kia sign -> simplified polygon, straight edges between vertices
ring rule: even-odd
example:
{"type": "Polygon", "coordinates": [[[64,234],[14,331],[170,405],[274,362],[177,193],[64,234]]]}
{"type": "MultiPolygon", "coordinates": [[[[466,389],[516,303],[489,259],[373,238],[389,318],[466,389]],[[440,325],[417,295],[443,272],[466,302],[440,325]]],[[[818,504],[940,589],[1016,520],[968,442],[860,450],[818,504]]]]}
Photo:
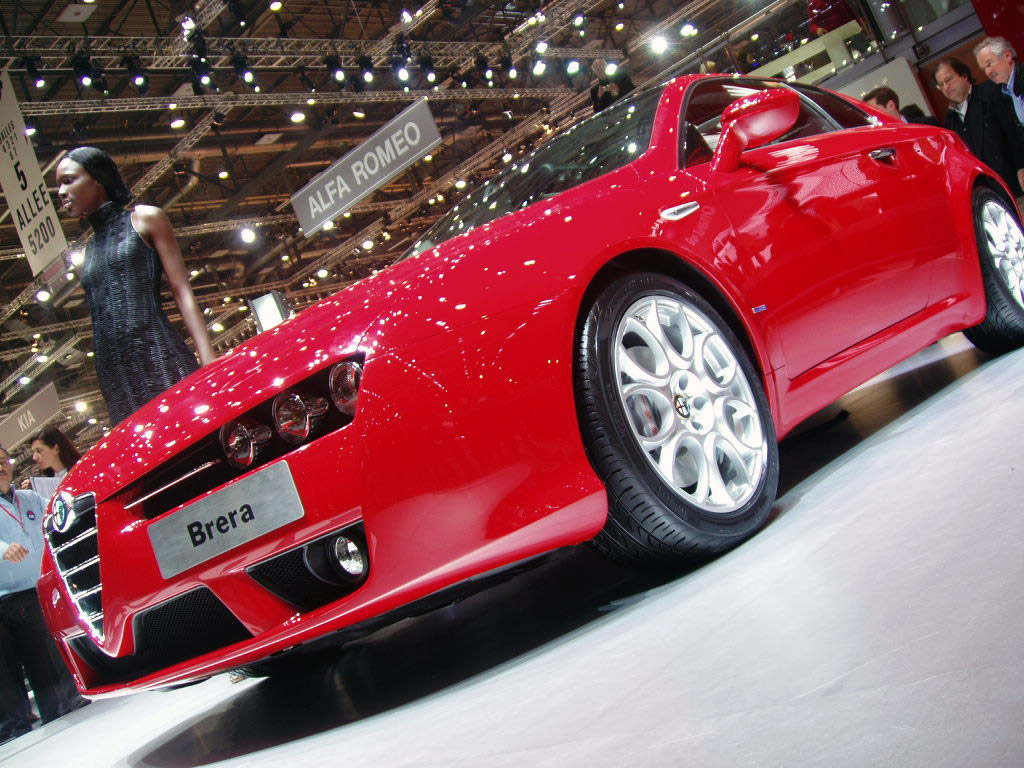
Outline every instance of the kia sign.
{"type": "Polygon", "coordinates": [[[293,196],[291,202],[304,233],[307,237],[382,186],[441,143],[441,136],[432,116],[426,99],[422,99],[409,107],[366,140],[337,161],[293,196]]]}
{"type": "Polygon", "coordinates": [[[0,73],[0,183],[33,275],[37,275],[66,250],[67,244],[30,140],[25,134],[25,125],[7,70],[0,73]]]}
{"type": "Polygon", "coordinates": [[[46,424],[59,416],[61,412],[57,391],[53,383],[49,383],[30,399],[11,413],[9,417],[0,422],[0,446],[10,450],[40,431],[46,424]]]}

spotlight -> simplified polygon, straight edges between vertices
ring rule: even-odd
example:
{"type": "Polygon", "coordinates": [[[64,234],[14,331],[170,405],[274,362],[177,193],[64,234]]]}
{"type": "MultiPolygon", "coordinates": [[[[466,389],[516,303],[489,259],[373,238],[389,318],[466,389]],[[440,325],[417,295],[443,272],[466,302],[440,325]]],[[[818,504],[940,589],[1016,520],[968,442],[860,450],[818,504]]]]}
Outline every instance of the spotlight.
{"type": "Polygon", "coordinates": [[[248,65],[247,58],[243,55],[236,54],[232,59],[233,68],[236,74],[242,81],[251,86],[254,86],[256,82],[254,74],[248,65]]]}
{"type": "Polygon", "coordinates": [[[212,121],[213,126],[218,128],[224,125],[226,118],[225,114],[216,110],[213,114],[212,121]]]}
{"type": "Polygon", "coordinates": [[[245,28],[247,24],[245,10],[240,0],[227,0],[227,6],[238,21],[240,27],[245,28]]]}
{"type": "Polygon", "coordinates": [[[304,67],[299,67],[297,71],[299,75],[300,81],[307,90],[312,93],[316,93],[317,89],[315,84],[308,75],[304,67]]]}
{"type": "Polygon", "coordinates": [[[84,54],[77,54],[72,61],[72,67],[74,75],[84,87],[91,87],[95,76],[95,72],[89,56],[84,54]]]}
{"type": "Polygon", "coordinates": [[[608,62],[606,65],[605,72],[606,76],[611,76],[615,74],[618,69],[618,65],[613,62],[608,62]]]}
{"type": "Polygon", "coordinates": [[[423,56],[419,58],[417,63],[421,71],[429,83],[434,83],[437,79],[432,58],[428,56],[423,56]]]}
{"type": "Polygon", "coordinates": [[[408,81],[410,76],[407,66],[406,67],[407,61],[404,57],[399,56],[395,56],[392,61],[392,68],[395,78],[399,81],[404,83],[408,81]]]}
{"type": "Polygon", "coordinates": [[[240,236],[243,242],[250,244],[256,241],[256,234],[251,228],[245,227],[240,232],[240,236]]]}
{"type": "Polygon", "coordinates": [[[367,83],[371,83],[374,78],[374,69],[372,60],[367,55],[362,55],[357,60],[357,65],[362,75],[363,80],[367,83]]]}
{"type": "MultiPolygon", "coordinates": [[[[190,65],[193,75],[193,91],[197,82],[202,87],[212,88],[216,90],[210,66],[204,57],[193,56],[191,60],[190,65]]],[[[201,95],[201,90],[196,95],[201,95]]]]}
{"type": "Polygon", "coordinates": [[[33,136],[37,131],[36,123],[34,118],[30,117],[25,119],[25,135],[29,137],[33,136]]]}
{"type": "Polygon", "coordinates": [[[516,79],[518,74],[516,67],[515,67],[511,58],[507,56],[501,60],[500,65],[505,71],[509,79],[516,79]]]}
{"type": "Polygon", "coordinates": [[[580,70],[580,63],[576,60],[570,60],[566,65],[566,71],[569,76],[572,76],[578,74],[580,70]]]}
{"type": "Polygon", "coordinates": [[[654,53],[659,55],[665,53],[668,47],[666,39],[660,35],[653,38],[650,43],[651,49],[654,53]]]}
{"type": "Polygon", "coordinates": [[[272,0],[269,5],[269,9],[273,12],[279,12],[283,6],[282,0],[272,0]]]}
{"type": "Polygon", "coordinates": [[[693,37],[699,34],[699,31],[697,27],[691,23],[686,23],[681,27],[680,32],[680,36],[685,37],[693,37]]]}
{"type": "Polygon", "coordinates": [[[33,81],[35,88],[40,89],[47,85],[45,80],[38,71],[36,62],[38,58],[34,57],[27,57],[23,59],[23,63],[31,80],[33,81]]]}
{"type": "Polygon", "coordinates": [[[342,67],[339,59],[335,56],[329,56],[325,58],[325,66],[329,74],[336,82],[340,83],[345,80],[345,73],[342,67]]]}
{"type": "Polygon", "coordinates": [[[493,71],[490,67],[485,57],[481,54],[477,54],[474,61],[478,74],[487,80],[491,80],[493,77],[493,71]]]}
{"type": "Polygon", "coordinates": [[[532,72],[534,76],[538,77],[544,74],[546,67],[546,65],[543,59],[537,59],[533,65],[532,72]]]}
{"type": "Polygon", "coordinates": [[[128,73],[132,84],[139,93],[143,95],[148,92],[149,86],[149,77],[142,65],[140,59],[136,56],[125,56],[122,60],[122,65],[128,73]]]}
{"type": "Polygon", "coordinates": [[[583,27],[586,21],[586,17],[582,14],[577,14],[573,19],[573,26],[578,28],[583,27]]]}
{"type": "MultiPolygon", "coordinates": [[[[366,115],[365,111],[360,107],[355,107],[353,110],[353,116],[358,119],[365,119],[366,115]]],[[[347,211],[346,216],[350,215],[347,211]]]]}
{"type": "Polygon", "coordinates": [[[542,40],[537,43],[535,47],[536,52],[542,55],[546,53],[549,47],[547,42],[542,40]]]}

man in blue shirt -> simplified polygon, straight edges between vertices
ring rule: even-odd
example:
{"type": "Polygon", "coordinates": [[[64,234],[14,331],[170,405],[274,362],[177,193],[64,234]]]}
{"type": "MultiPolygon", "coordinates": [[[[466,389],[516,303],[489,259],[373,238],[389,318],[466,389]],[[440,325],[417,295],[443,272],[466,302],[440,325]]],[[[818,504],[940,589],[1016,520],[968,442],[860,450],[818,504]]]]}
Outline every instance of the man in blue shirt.
{"type": "Polygon", "coordinates": [[[78,694],[71,676],[45,626],[35,587],[40,573],[44,542],[42,521],[46,503],[40,495],[30,490],[16,490],[13,486],[13,464],[7,451],[0,447],[0,656],[0,743],[31,730],[31,715],[23,682],[26,674],[34,692],[42,721],[46,723],[88,702],[78,694]]]}

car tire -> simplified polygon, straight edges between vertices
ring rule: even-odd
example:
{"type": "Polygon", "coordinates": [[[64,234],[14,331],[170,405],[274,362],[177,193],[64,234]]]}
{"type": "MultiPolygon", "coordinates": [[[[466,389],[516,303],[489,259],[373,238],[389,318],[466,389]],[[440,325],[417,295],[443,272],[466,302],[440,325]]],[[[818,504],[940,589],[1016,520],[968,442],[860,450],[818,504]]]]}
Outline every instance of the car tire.
{"type": "Polygon", "coordinates": [[[609,498],[608,522],[592,544],[605,555],[622,564],[645,568],[671,567],[706,558],[733,547],[766,524],[778,485],[778,449],[774,426],[761,380],[731,328],[707,302],[685,285],[660,274],[640,273],[623,276],[602,289],[583,317],[575,354],[575,386],[580,427],[589,459],[606,486],[609,498]]]}
{"type": "Polygon", "coordinates": [[[986,317],[982,323],[964,331],[965,336],[976,346],[985,351],[998,354],[1024,346],[1024,234],[1016,211],[994,192],[985,188],[978,188],[974,195],[974,221],[987,304],[986,317]]]}

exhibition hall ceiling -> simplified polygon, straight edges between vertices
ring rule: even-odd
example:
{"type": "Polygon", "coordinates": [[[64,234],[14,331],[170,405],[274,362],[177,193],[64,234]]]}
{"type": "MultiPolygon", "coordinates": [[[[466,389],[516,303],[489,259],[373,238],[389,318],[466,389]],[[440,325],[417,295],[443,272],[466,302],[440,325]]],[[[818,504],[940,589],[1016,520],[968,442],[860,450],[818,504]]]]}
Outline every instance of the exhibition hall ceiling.
{"type": "MultiPolygon", "coordinates": [[[[394,261],[432,223],[474,185],[564,126],[590,114],[591,63],[600,57],[624,65],[638,85],[663,75],[751,12],[750,3],[700,0],[680,5],[661,0],[555,0],[542,6],[532,1],[428,0],[423,6],[387,0],[180,1],[134,0],[70,3],[65,0],[5,0],[0,11],[0,65],[8,71],[52,195],[55,165],[67,150],[87,143],[114,155],[138,201],[163,207],[174,224],[196,296],[206,315],[216,349],[223,353],[257,332],[245,301],[277,288],[297,310],[394,261]],[[333,229],[304,236],[289,201],[296,191],[414,102],[426,96],[443,144],[337,219],[333,229]],[[665,52],[653,53],[650,43],[663,34],[665,52]]],[[[75,278],[45,302],[36,296],[43,283],[31,274],[6,202],[0,206],[0,420],[48,382],[55,382],[66,419],[62,423],[85,448],[109,425],[91,361],[92,338],[88,310],[75,278]]],[[[88,232],[76,219],[63,222],[67,240],[80,248],[88,232]]]]}

